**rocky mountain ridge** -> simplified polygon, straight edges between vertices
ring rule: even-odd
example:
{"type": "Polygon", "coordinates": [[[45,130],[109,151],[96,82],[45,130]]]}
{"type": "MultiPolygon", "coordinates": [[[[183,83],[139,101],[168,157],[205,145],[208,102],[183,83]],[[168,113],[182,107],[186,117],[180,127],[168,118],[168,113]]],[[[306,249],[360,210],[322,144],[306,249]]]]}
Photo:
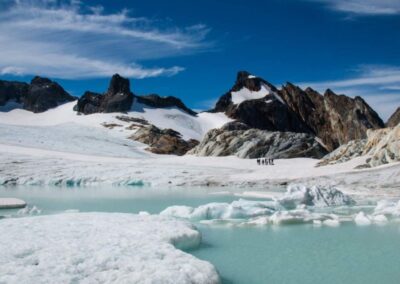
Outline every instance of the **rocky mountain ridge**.
{"type": "Polygon", "coordinates": [[[128,112],[137,103],[156,108],[166,108],[175,107],[180,109],[191,115],[196,115],[196,113],[190,109],[178,98],[170,96],[166,97],[162,97],[156,94],[141,96],[135,95],[131,90],[129,80],[120,76],[119,74],[114,74],[111,79],[108,90],[104,94],[100,94],[87,91],[78,101],[74,109],[78,112],[86,115],[96,113],[128,112]]]}
{"type": "Polygon", "coordinates": [[[8,104],[12,104],[11,108],[22,108],[37,113],[43,112],[64,103],[70,102],[76,99],[64,90],[58,83],[54,82],[49,79],[36,76],[32,79],[30,83],[0,80],[0,107],[8,104]]]}
{"type": "Polygon", "coordinates": [[[280,90],[262,78],[256,77],[245,71],[240,71],[237,76],[234,86],[218,100],[212,112],[223,112],[229,117],[244,123],[250,127],[262,130],[277,131],[287,131],[311,134],[319,137],[329,152],[351,140],[365,138],[368,129],[378,129],[384,127],[384,123],[376,112],[360,97],[351,98],[344,95],[338,95],[329,89],[322,95],[310,88],[304,90],[290,83],[283,86],[280,90]],[[242,96],[246,94],[247,100],[238,100],[235,104],[235,96],[242,96]],[[264,94],[259,92],[264,88],[264,94]]]}

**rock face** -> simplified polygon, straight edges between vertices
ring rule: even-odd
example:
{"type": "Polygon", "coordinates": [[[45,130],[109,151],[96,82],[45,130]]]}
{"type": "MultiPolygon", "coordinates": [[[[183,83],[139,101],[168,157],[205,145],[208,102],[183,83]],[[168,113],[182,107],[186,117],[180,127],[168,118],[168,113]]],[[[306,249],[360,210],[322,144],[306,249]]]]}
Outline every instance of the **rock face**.
{"type": "Polygon", "coordinates": [[[391,116],[388,120],[386,124],[387,127],[393,127],[397,126],[400,122],[400,106],[391,116]]]}
{"type": "Polygon", "coordinates": [[[321,166],[329,164],[334,164],[344,162],[356,157],[366,156],[366,164],[361,166],[361,168],[366,167],[372,167],[390,163],[400,161],[400,124],[393,128],[387,128],[375,130],[367,130],[367,139],[355,140],[343,145],[325,157],[323,159],[319,164],[321,166]]]}
{"type": "Polygon", "coordinates": [[[235,84],[230,91],[220,98],[212,112],[224,112],[229,117],[246,124],[252,128],[274,131],[287,131],[312,134],[321,139],[327,149],[331,151],[341,145],[353,140],[366,138],[367,129],[376,129],[384,127],[384,123],[373,109],[360,97],[351,98],[343,95],[338,95],[329,89],[322,95],[310,88],[304,90],[290,83],[285,84],[280,91],[265,80],[251,75],[247,72],[241,70],[238,74],[235,84]]]}
{"type": "Polygon", "coordinates": [[[74,109],[79,112],[85,114],[89,114],[101,112],[107,113],[114,112],[125,112],[131,109],[134,97],[133,93],[130,90],[130,83],[128,79],[122,78],[120,75],[116,74],[112,76],[109,87],[106,93],[102,94],[95,93],[88,91],[78,100],[77,104],[74,109]]]}
{"type": "Polygon", "coordinates": [[[186,141],[181,138],[181,134],[171,129],[160,129],[153,125],[149,125],[140,128],[129,138],[136,141],[141,142],[150,146],[146,150],[156,154],[166,154],[183,155],[185,154],[199,143],[198,141],[193,139],[186,141]]]}
{"type": "Polygon", "coordinates": [[[366,138],[366,133],[368,129],[376,129],[384,127],[384,123],[373,109],[360,97],[351,98],[343,95],[338,95],[328,89],[323,96],[312,89],[308,88],[304,91],[298,87],[289,83],[284,86],[280,92],[281,96],[292,110],[299,116],[302,121],[310,127],[315,135],[320,138],[330,151],[352,140],[366,138]]]}
{"type": "Polygon", "coordinates": [[[241,158],[256,158],[260,157],[281,158],[310,157],[315,158],[321,158],[328,152],[316,141],[314,136],[305,133],[283,132],[274,132],[250,128],[245,124],[237,122],[226,123],[222,128],[210,130],[200,144],[187,153],[200,156],[224,156],[235,155],[241,158]]]}
{"type": "Polygon", "coordinates": [[[247,124],[249,127],[263,130],[278,131],[288,131],[306,133],[311,133],[311,129],[302,121],[298,117],[286,104],[278,94],[279,91],[271,84],[261,78],[252,76],[247,71],[240,71],[237,76],[236,82],[229,92],[222,96],[217,102],[213,112],[224,112],[228,117],[247,124]]]}
{"type": "Polygon", "coordinates": [[[106,93],[102,94],[86,91],[82,97],[78,100],[77,104],[74,108],[74,110],[80,113],[87,114],[99,113],[126,112],[132,109],[132,108],[135,103],[144,105],[155,108],[166,108],[175,107],[180,109],[191,115],[196,115],[196,113],[184,105],[184,104],[180,99],[171,96],[165,97],[160,97],[159,95],[153,94],[145,96],[138,96],[133,94],[130,89],[130,83],[128,79],[124,78],[117,74],[112,76],[109,87],[106,93]]]}
{"type": "Polygon", "coordinates": [[[151,107],[158,108],[170,108],[175,107],[180,109],[191,115],[196,115],[197,113],[190,109],[179,99],[175,97],[170,96],[166,97],[160,97],[159,95],[155,94],[149,94],[151,95],[141,96],[136,96],[137,102],[140,103],[144,104],[151,107]]]}
{"type": "Polygon", "coordinates": [[[34,77],[30,84],[19,82],[6,81],[0,80],[0,106],[4,106],[8,103],[18,103],[22,108],[36,113],[43,112],[51,108],[53,108],[61,104],[75,100],[76,99],[69,94],[58,84],[46,78],[34,77]]]}

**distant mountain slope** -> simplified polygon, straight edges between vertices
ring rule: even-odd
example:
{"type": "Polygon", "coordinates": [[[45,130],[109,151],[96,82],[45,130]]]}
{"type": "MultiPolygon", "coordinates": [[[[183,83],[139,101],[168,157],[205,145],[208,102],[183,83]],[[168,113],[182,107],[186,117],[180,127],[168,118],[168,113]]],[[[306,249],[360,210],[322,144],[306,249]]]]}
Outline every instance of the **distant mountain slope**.
{"type": "Polygon", "coordinates": [[[61,104],[72,101],[76,99],[69,94],[58,84],[46,78],[37,77],[33,78],[30,84],[20,82],[0,80],[0,111],[5,110],[7,111],[16,108],[20,108],[37,113],[42,112],[55,107],[61,104]]]}
{"type": "Polygon", "coordinates": [[[253,128],[274,131],[287,131],[312,134],[320,138],[325,147],[330,151],[351,140],[365,138],[367,129],[376,129],[384,127],[384,123],[373,109],[360,97],[351,98],[344,95],[338,95],[328,89],[323,96],[310,88],[303,90],[299,87],[289,83],[283,86],[281,91],[263,79],[252,75],[242,70],[238,75],[235,83],[231,90],[220,98],[211,112],[223,112],[229,117],[244,123],[253,128]]]}
{"type": "Polygon", "coordinates": [[[400,106],[391,116],[388,120],[386,124],[387,127],[394,127],[398,125],[399,123],[400,125],[400,106]]]}
{"type": "Polygon", "coordinates": [[[143,96],[134,95],[130,87],[130,83],[128,79],[124,78],[117,74],[114,74],[111,79],[108,90],[104,94],[100,94],[87,91],[78,101],[74,109],[75,110],[80,113],[86,114],[101,113],[126,112],[135,107],[134,102],[155,108],[178,108],[191,115],[196,115],[196,113],[190,109],[178,98],[170,96],[166,97],[162,97],[156,94],[154,94],[143,96]]]}

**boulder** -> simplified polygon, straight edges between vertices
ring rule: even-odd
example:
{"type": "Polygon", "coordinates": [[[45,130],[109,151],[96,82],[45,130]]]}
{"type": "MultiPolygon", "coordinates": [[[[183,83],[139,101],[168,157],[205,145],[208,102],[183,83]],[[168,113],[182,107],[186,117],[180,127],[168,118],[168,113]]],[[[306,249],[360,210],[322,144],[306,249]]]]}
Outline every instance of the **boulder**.
{"type": "Polygon", "coordinates": [[[255,158],[267,156],[273,158],[286,158],[305,157],[320,158],[327,154],[327,152],[322,145],[320,145],[313,135],[303,133],[268,131],[251,128],[241,123],[235,122],[231,122],[218,129],[213,129],[209,131],[199,145],[188,152],[188,154],[203,156],[227,156],[234,155],[243,158],[255,158]]]}
{"type": "Polygon", "coordinates": [[[161,129],[153,125],[141,127],[131,136],[129,138],[136,141],[149,145],[149,146],[146,150],[156,154],[166,154],[183,155],[185,154],[199,143],[197,140],[191,139],[187,141],[182,138],[180,133],[175,131],[171,129],[161,129]]]}

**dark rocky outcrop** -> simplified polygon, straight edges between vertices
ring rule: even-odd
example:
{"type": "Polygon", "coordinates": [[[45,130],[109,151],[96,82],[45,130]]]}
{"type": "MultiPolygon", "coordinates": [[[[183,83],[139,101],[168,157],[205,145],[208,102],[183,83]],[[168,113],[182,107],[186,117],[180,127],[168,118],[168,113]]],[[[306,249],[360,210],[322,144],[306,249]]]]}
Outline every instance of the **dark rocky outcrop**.
{"type": "Polygon", "coordinates": [[[269,131],[250,128],[245,124],[238,122],[232,122],[225,124],[221,129],[213,129],[209,131],[199,145],[187,153],[200,156],[226,156],[235,155],[241,158],[256,158],[260,157],[281,158],[288,158],[305,157],[320,158],[327,154],[326,149],[318,143],[313,135],[303,133],[285,132],[269,131]]]}
{"type": "Polygon", "coordinates": [[[124,78],[117,74],[112,76],[109,87],[106,93],[102,94],[86,91],[82,97],[78,101],[74,109],[80,113],[87,114],[98,113],[102,112],[106,113],[117,112],[126,112],[132,109],[135,102],[154,108],[166,108],[175,107],[180,109],[191,115],[196,115],[196,113],[187,107],[185,105],[180,99],[170,96],[164,97],[154,94],[143,96],[138,96],[133,94],[130,89],[130,84],[128,79],[124,78]]]}
{"type": "Polygon", "coordinates": [[[146,150],[156,154],[167,154],[182,155],[186,154],[189,150],[196,146],[199,142],[196,140],[191,139],[187,141],[182,138],[180,133],[175,131],[171,129],[161,129],[153,125],[141,127],[129,138],[136,141],[149,145],[149,146],[146,150]]]}
{"type": "Polygon", "coordinates": [[[158,108],[168,108],[175,107],[180,109],[191,115],[196,115],[197,113],[190,109],[178,98],[172,96],[162,97],[156,94],[149,94],[151,95],[141,96],[136,96],[137,102],[140,103],[144,104],[151,107],[158,108]]]}
{"type": "Polygon", "coordinates": [[[351,98],[344,95],[338,95],[329,89],[322,95],[310,88],[304,90],[290,83],[285,84],[280,91],[267,81],[258,77],[252,76],[247,72],[241,71],[238,75],[235,83],[231,90],[220,98],[212,112],[223,112],[229,117],[246,124],[251,128],[273,131],[286,131],[311,134],[321,139],[327,149],[331,151],[341,145],[353,140],[366,138],[366,130],[371,129],[376,129],[384,127],[383,122],[375,111],[360,97],[351,98]],[[232,94],[244,88],[254,92],[260,91],[263,86],[267,90],[265,96],[261,98],[249,99],[242,101],[238,104],[233,104],[232,94]]]}
{"type": "Polygon", "coordinates": [[[22,108],[36,113],[43,112],[51,108],[53,108],[61,104],[72,101],[76,99],[66,92],[58,83],[54,82],[49,79],[36,76],[33,78],[30,84],[20,82],[6,81],[0,80],[0,106],[3,106],[10,102],[14,102],[20,104],[22,108]]]}
{"type": "Polygon", "coordinates": [[[130,83],[128,79],[124,78],[117,74],[114,74],[111,79],[108,90],[103,94],[94,93],[87,90],[82,97],[78,100],[77,104],[74,108],[74,110],[84,114],[89,114],[102,112],[106,113],[115,112],[125,112],[131,109],[134,97],[133,93],[130,90],[130,83]]]}
{"type": "Polygon", "coordinates": [[[387,127],[394,127],[398,125],[399,123],[400,125],[400,106],[391,116],[388,120],[386,124],[387,127]]]}
{"type": "Polygon", "coordinates": [[[311,133],[309,127],[302,121],[298,117],[283,101],[278,94],[279,91],[271,84],[261,78],[253,76],[249,73],[245,71],[240,71],[237,76],[236,82],[229,92],[222,96],[217,102],[215,107],[211,112],[223,112],[231,118],[244,123],[250,127],[263,130],[278,131],[289,131],[305,133],[311,133]],[[264,97],[244,101],[237,105],[233,103],[232,93],[237,92],[245,88],[253,92],[259,92],[263,86],[267,90],[264,97]]]}
{"type": "Polygon", "coordinates": [[[338,95],[329,89],[322,95],[310,88],[304,90],[290,83],[288,83],[281,88],[280,94],[286,103],[313,132],[318,137],[319,137],[330,151],[354,139],[362,139],[366,138],[366,133],[368,129],[376,129],[384,127],[383,122],[375,111],[360,97],[351,98],[344,95],[338,95]]]}

